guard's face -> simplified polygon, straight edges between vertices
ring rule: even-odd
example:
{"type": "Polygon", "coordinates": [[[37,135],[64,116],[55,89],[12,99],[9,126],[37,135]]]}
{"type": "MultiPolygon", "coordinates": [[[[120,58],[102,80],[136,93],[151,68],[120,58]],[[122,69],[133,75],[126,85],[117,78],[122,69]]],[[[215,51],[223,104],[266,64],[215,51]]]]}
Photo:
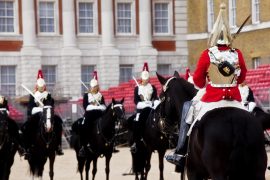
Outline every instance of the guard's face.
{"type": "Polygon", "coordinates": [[[99,86],[98,85],[91,88],[91,93],[95,93],[94,94],[98,93],[99,90],[99,86]]]}
{"type": "Polygon", "coordinates": [[[142,79],[142,85],[147,85],[149,81],[149,79],[142,79]]]}
{"type": "Polygon", "coordinates": [[[38,86],[37,88],[40,93],[41,91],[41,93],[45,91],[45,86],[38,86]]]}

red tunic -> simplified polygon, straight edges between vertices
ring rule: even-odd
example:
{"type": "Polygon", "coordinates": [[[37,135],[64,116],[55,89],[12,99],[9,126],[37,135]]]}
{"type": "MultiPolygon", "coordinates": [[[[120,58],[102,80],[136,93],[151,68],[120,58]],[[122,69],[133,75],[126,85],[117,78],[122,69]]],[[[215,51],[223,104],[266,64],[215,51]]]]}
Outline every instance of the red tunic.
{"type": "MultiPolygon", "coordinates": [[[[216,102],[224,99],[229,100],[236,100],[241,102],[241,96],[239,91],[238,86],[234,87],[213,87],[209,84],[207,84],[206,88],[206,92],[204,96],[202,97],[201,101],[206,102],[216,102]]],[[[201,88],[205,87],[206,83],[207,73],[210,63],[210,58],[208,54],[209,50],[208,49],[204,51],[203,52],[197,64],[197,68],[195,71],[193,76],[194,84],[200,88],[201,88]]],[[[241,84],[245,79],[247,70],[246,67],[243,56],[240,50],[236,50],[238,54],[238,58],[239,64],[241,71],[240,75],[237,80],[237,84],[241,84]]],[[[227,50],[230,48],[226,46],[220,46],[217,48],[221,51],[227,50]]]]}

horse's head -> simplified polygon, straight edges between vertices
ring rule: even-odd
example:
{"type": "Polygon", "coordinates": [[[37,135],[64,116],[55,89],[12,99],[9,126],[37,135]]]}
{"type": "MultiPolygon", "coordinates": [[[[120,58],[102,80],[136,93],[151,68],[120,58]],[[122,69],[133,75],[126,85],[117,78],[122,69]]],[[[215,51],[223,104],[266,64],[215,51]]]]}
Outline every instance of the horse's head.
{"type": "Polygon", "coordinates": [[[174,75],[170,78],[166,78],[162,76],[157,73],[157,75],[158,79],[162,86],[162,91],[160,95],[161,104],[160,105],[160,109],[161,117],[166,121],[169,123],[173,124],[178,123],[180,117],[182,112],[182,108],[185,101],[189,101],[190,100],[195,96],[197,91],[192,84],[188,82],[179,76],[178,72],[175,71],[174,75]]]}
{"type": "Polygon", "coordinates": [[[123,97],[121,101],[116,101],[113,97],[112,99],[111,107],[113,114],[113,116],[117,118],[116,119],[120,121],[121,123],[124,119],[125,121],[126,116],[125,115],[125,109],[123,105],[124,101],[124,99],[123,97]]]}
{"type": "Polygon", "coordinates": [[[45,131],[48,132],[52,132],[53,128],[53,123],[54,111],[52,106],[48,105],[47,105],[43,107],[43,110],[41,118],[42,122],[42,125],[44,125],[45,131]]]}

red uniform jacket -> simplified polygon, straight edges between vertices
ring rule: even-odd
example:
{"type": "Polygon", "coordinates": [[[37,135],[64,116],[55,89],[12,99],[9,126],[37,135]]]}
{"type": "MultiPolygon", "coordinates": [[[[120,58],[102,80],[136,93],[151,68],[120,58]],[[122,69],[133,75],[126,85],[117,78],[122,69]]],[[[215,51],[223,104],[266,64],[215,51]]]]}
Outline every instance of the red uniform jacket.
{"type": "MultiPolygon", "coordinates": [[[[213,87],[209,84],[207,84],[206,88],[206,92],[204,96],[202,97],[201,101],[206,102],[216,102],[224,99],[229,100],[236,100],[241,102],[241,96],[239,91],[238,86],[234,87],[221,87],[223,88],[217,87],[213,87]]],[[[195,71],[193,76],[194,84],[200,88],[201,88],[205,87],[206,83],[207,73],[210,63],[209,53],[208,55],[209,50],[208,49],[204,51],[203,52],[197,64],[197,68],[195,71]]],[[[237,84],[241,84],[245,79],[247,70],[246,67],[243,56],[241,52],[241,51],[236,49],[236,50],[238,54],[238,58],[239,64],[241,71],[240,75],[237,80],[237,84]]],[[[229,47],[225,46],[217,46],[220,51],[229,49],[229,47]]]]}

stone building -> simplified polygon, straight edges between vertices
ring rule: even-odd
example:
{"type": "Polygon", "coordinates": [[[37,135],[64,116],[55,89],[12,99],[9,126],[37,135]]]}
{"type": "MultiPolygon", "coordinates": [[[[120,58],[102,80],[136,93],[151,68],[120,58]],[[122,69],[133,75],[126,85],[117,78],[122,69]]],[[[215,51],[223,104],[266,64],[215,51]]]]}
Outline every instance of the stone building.
{"type": "Polygon", "coordinates": [[[81,84],[80,79],[88,85],[91,78],[91,72],[97,69],[101,89],[106,89],[128,80],[134,76],[138,76],[142,69],[143,63],[147,61],[152,72],[158,71],[164,74],[169,74],[174,70],[183,71],[187,64],[188,54],[186,37],[187,29],[187,0],[0,0],[0,93],[12,97],[18,97],[28,93],[19,85],[23,84],[32,89],[35,83],[38,69],[42,68],[49,90],[54,94],[59,96],[78,98],[84,90],[81,84]]]}
{"type": "Polygon", "coordinates": [[[201,52],[205,49],[208,48],[207,43],[209,35],[212,29],[213,23],[214,23],[219,11],[219,6],[222,1],[227,4],[228,15],[231,28],[231,32],[235,33],[247,17],[251,14],[251,17],[233,43],[233,46],[241,50],[244,56],[248,68],[255,68],[261,64],[270,64],[270,53],[269,49],[270,45],[270,1],[268,0],[205,0],[201,1],[193,0],[189,0],[187,5],[188,11],[187,10],[188,18],[187,20],[188,24],[188,31],[187,38],[188,42],[189,66],[194,69],[201,52]]]}

